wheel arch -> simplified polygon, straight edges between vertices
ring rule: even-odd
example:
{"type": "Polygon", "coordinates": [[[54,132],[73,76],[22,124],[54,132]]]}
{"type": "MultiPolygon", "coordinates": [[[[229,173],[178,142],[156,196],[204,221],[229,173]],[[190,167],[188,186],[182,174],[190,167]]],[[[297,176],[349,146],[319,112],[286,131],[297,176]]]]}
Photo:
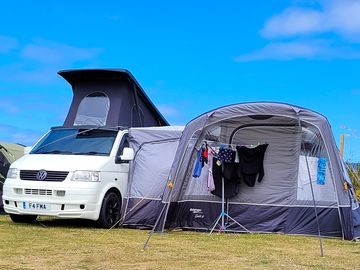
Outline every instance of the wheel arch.
{"type": "Polygon", "coordinates": [[[97,215],[97,219],[99,218],[102,205],[104,199],[106,195],[110,192],[114,192],[120,197],[121,203],[123,200],[123,195],[119,189],[119,188],[113,185],[108,185],[102,189],[102,191],[99,195],[98,200],[97,215]]]}
{"type": "Polygon", "coordinates": [[[122,201],[122,195],[119,189],[115,187],[112,187],[106,191],[103,197],[104,200],[104,198],[108,193],[113,192],[117,194],[120,198],[122,201]]]}
{"type": "Polygon", "coordinates": [[[98,199],[99,201],[98,200],[99,205],[101,205],[103,201],[105,196],[110,192],[114,192],[118,195],[119,195],[122,200],[123,196],[121,192],[118,187],[117,187],[113,185],[107,185],[107,186],[103,188],[101,193],[100,194],[98,199]]]}
{"type": "Polygon", "coordinates": [[[98,226],[102,227],[103,228],[110,228],[114,226],[120,222],[121,218],[122,207],[123,207],[122,197],[121,193],[119,189],[115,187],[111,187],[105,191],[103,194],[99,211],[99,215],[97,221],[98,226]],[[113,200],[115,195],[116,200],[114,206],[110,203],[115,202],[108,198],[111,198],[112,196],[113,200]],[[114,210],[117,204],[117,210],[113,211],[113,208],[114,210]],[[113,222],[116,221],[116,223],[113,222]]]}

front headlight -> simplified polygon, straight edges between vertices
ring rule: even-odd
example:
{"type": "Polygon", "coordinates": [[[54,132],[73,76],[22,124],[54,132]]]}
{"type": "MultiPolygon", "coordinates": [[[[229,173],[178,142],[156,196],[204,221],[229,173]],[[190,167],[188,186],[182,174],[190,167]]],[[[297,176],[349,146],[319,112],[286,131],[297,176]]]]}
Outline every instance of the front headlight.
{"type": "Polygon", "coordinates": [[[15,179],[18,178],[19,170],[16,168],[11,168],[8,170],[7,177],[7,178],[11,179],[15,179]]]}
{"type": "Polygon", "coordinates": [[[96,182],[100,181],[100,172],[96,171],[75,171],[73,174],[72,179],[70,180],[75,181],[85,181],[96,182]]]}

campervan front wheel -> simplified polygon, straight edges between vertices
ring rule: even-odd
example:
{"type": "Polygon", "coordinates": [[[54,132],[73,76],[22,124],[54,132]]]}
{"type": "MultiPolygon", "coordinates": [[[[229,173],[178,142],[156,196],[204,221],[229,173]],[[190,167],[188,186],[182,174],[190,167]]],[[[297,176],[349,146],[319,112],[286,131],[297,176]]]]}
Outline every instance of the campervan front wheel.
{"type": "Polygon", "coordinates": [[[36,221],[37,217],[36,215],[22,215],[10,214],[10,217],[13,222],[18,223],[34,223],[36,221]]]}
{"type": "Polygon", "coordinates": [[[121,215],[121,199],[117,193],[112,191],[109,191],[105,196],[103,200],[99,218],[97,222],[100,227],[105,228],[110,228],[114,226],[118,225],[121,215]]]}

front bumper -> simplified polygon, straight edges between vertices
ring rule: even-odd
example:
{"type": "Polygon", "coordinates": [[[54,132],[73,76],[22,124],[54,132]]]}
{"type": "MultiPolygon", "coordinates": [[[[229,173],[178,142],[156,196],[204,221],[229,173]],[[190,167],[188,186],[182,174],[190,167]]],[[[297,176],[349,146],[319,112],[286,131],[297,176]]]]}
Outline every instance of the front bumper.
{"type": "Polygon", "coordinates": [[[12,180],[6,181],[3,190],[3,203],[5,212],[10,214],[27,215],[34,215],[53,216],[63,218],[78,218],[94,220],[98,219],[101,206],[101,202],[99,202],[99,182],[70,182],[66,181],[58,183],[47,183],[31,181],[12,180]]]}

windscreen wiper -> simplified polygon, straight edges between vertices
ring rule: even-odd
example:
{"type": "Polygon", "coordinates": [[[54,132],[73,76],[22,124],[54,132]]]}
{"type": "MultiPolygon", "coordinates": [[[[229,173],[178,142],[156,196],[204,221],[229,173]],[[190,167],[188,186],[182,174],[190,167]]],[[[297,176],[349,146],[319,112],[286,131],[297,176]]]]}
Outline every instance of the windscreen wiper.
{"type": "Polygon", "coordinates": [[[107,153],[100,152],[94,151],[91,151],[87,152],[83,152],[73,153],[76,155],[107,155],[107,153]]]}
{"type": "Polygon", "coordinates": [[[43,152],[39,151],[35,151],[36,154],[74,154],[73,152],[69,151],[54,150],[52,151],[47,151],[43,152]]]}

